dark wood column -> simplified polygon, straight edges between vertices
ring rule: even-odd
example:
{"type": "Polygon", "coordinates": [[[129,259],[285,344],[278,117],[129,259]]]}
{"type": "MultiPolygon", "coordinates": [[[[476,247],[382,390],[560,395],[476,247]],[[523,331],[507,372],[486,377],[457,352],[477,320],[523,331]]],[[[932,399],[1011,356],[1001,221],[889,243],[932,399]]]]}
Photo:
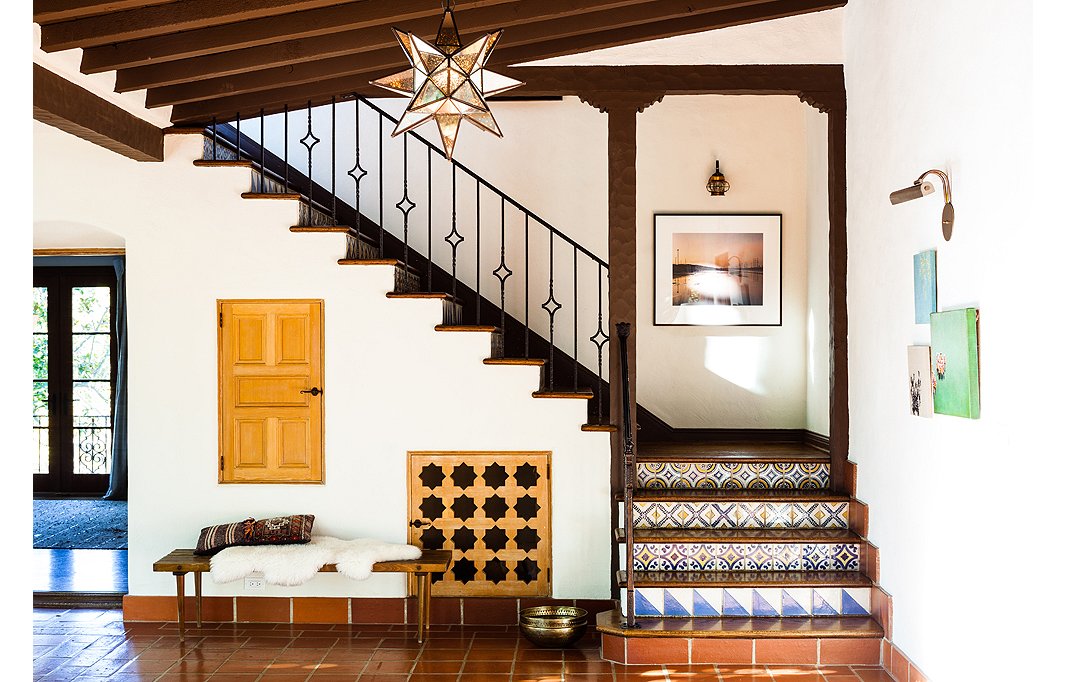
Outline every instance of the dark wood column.
{"type": "Polygon", "coordinates": [[[621,464],[623,435],[621,418],[623,401],[628,399],[635,429],[636,410],[637,286],[637,221],[636,210],[637,114],[663,98],[664,93],[604,92],[578,93],[578,97],[608,115],[608,261],[610,265],[609,294],[609,333],[613,340],[609,343],[610,391],[610,420],[620,428],[612,436],[612,492],[622,491],[623,475],[621,464]],[[619,321],[632,323],[628,344],[630,395],[623,397],[621,382],[617,378],[621,369],[616,334],[616,325],[619,321]]]}
{"type": "Polygon", "coordinates": [[[850,423],[848,397],[848,366],[847,259],[846,140],[846,97],[843,88],[831,91],[805,91],[800,94],[800,99],[828,115],[829,282],[830,355],[829,362],[829,422],[830,426],[829,447],[831,462],[831,487],[836,492],[853,492],[848,489],[846,468],[848,459],[850,423]]]}

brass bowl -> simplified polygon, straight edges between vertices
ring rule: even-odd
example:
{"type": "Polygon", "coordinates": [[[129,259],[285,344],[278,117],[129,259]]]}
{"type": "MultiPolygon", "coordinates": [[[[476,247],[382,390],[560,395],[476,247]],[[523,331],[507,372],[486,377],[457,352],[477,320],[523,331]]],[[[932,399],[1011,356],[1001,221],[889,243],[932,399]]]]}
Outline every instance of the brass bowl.
{"type": "Polygon", "coordinates": [[[539,646],[560,648],[569,646],[581,639],[587,628],[587,611],[581,608],[564,606],[542,606],[522,609],[520,613],[520,631],[529,640],[539,646]]]}

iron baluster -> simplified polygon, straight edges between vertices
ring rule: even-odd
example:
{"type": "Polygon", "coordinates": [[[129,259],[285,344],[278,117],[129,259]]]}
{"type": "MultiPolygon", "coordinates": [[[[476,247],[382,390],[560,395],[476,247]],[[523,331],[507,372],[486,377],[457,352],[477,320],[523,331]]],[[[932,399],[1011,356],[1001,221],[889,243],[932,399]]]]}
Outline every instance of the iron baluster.
{"type": "Polygon", "coordinates": [[[408,192],[408,136],[404,133],[403,138],[403,197],[395,206],[403,215],[403,254],[402,261],[404,290],[407,290],[409,272],[408,268],[409,252],[409,214],[417,206],[410,198],[408,192]]]}
{"type": "Polygon", "coordinates": [[[505,262],[505,246],[506,242],[505,223],[505,200],[503,195],[501,195],[500,210],[501,242],[500,254],[501,258],[499,266],[492,273],[498,278],[500,283],[500,325],[501,333],[505,328],[506,311],[505,306],[505,287],[506,281],[513,273],[507,266],[505,262]]]}
{"type": "Polygon", "coordinates": [[[555,315],[562,306],[554,298],[554,242],[555,232],[551,231],[549,241],[549,298],[540,306],[549,314],[549,342],[548,357],[549,372],[548,391],[554,391],[554,371],[555,367],[554,358],[555,347],[554,340],[554,323],[555,315]]]}
{"type": "Polygon", "coordinates": [[[337,206],[336,183],[336,97],[331,97],[331,133],[332,137],[331,142],[331,216],[333,225],[337,225],[337,206]]]}
{"type": "Polygon", "coordinates": [[[284,162],[284,192],[289,194],[289,174],[288,151],[288,147],[289,111],[287,103],[284,107],[284,130],[283,134],[284,162]]]}
{"type": "Polygon", "coordinates": [[[573,363],[573,386],[575,393],[578,389],[578,304],[578,254],[577,249],[574,249],[573,264],[573,322],[574,326],[573,333],[573,346],[574,350],[573,363]]]}
{"type": "Polygon", "coordinates": [[[603,276],[604,266],[600,265],[598,271],[598,303],[597,330],[589,339],[597,348],[597,423],[603,424],[603,397],[602,393],[603,385],[603,347],[609,340],[603,329],[603,276]]]}
{"type": "Polygon", "coordinates": [[[361,182],[367,173],[366,169],[361,166],[360,159],[361,152],[360,129],[360,110],[358,99],[355,103],[355,164],[347,173],[353,180],[355,184],[355,228],[357,245],[357,249],[361,247],[362,236],[361,231],[361,182]]]}
{"type": "Polygon", "coordinates": [[[433,215],[432,200],[432,179],[433,175],[432,166],[432,150],[427,148],[427,259],[427,286],[426,291],[432,291],[432,273],[433,269],[432,250],[432,245],[433,241],[432,236],[433,215]]]}
{"type": "Polygon", "coordinates": [[[309,99],[307,106],[307,133],[300,141],[303,146],[307,149],[307,155],[308,161],[307,166],[308,170],[307,174],[308,180],[308,194],[307,199],[309,219],[313,221],[313,191],[314,183],[313,179],[312,154],[313,147],[319,143],[320,139],[313,134],[312,125],[312,114],[311,103],[309,99]]]}
{"type": "Polygon", "coordinates": [[[217,136],[217,117],[212,117],[212,160],[217,161],[218,137],[217,136]]]}
{"type": "Polygon", "coordinates": [[[525,228],[524,233],[525,247],[524,251],[525,265],[525,281],[524,322],[525,329],[524,336],[524,357],[528,360],[530,353],[530,338],[529,315],[529,213],[526,211],[524,220],[525,228]]]}
{"type": "Polygon", "coordinates": [[[466,239],[457,231],[456,196],[456,166],[452,165],[452,170],[451,189],[452,193],[451,200],[451,232],[446,236],[444,241],[450,245],[452,252],[452,296],[454,301],[457,290],[457,247],[466,239]]]}
{"type": "Polygon", "coordinates": [[[266,173],[265,152],[265,122],[264,109],[260,108],[260,159],[259,163],[260,177],[260,183],[261,191],[265,192],[266,184],[265,171],[266,173]]]}
{"type": "Polygon", "coordinates": [[[627,598],[626,621],[623,627],[630,628],[640,627],[635,622],[634,606],[635,588],[634,584],[633,527],[633,500],[635,457],[630,408],[630,385],[628,371],[628,355],[627,342],[630,332],[630,324],[621,322],[616,325],[619,342],[619,352],[621,368],[621,390],[623,425],[624,506],[626,546],[626,588],[627,598]]]}
{"type": "Polygon", "coordinates": [[[378,203],[379,209],[378,224],[379,228],[378,255],[379,258],[384,258],[384,236],[385,230],[383,208],[384,198],[384,163],[383,148],[384,144],[383,121],[383,117],[379,115],[378,121],[379,185],[379,199],[378,203]]]}
{"type": "Polygon", "coordinates": [[[476,285],[475,306],[476,304],[475,324],[480,326],[481,320],[480,272],[480,254],[481,232],[481,204],[480,200],[481,190],[481,184],[479,180],[476,185],[476,224],[475,247],[475,263],[476,285]]]}
{"type": "Polygon", "coordinates": [[[241,138],[240,127],[241,121],[240,112],[237,112],[236,119],[236,160],[239,161],[241,160],[241,138]]]}

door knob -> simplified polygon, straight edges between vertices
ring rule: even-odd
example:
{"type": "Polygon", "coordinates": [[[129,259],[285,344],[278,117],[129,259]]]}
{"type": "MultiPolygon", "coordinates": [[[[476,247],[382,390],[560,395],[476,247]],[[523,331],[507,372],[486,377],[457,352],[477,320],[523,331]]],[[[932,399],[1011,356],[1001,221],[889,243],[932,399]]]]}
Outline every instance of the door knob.
{"type": "Polygon", "coordinates": [[[423,525],[427,526],[431,526],[432,522],[428,521],[418,520],[413,520],[408,524],[412,527],[419,528],[423,526],[423,525]]]}
{"type": "Polygon", "coordinates": [[[317,396],[324,391],[317,387],[313,387],[308,390],[301,390],[300,393],[305,394],[310,394],[313,396],[317,396]]]}

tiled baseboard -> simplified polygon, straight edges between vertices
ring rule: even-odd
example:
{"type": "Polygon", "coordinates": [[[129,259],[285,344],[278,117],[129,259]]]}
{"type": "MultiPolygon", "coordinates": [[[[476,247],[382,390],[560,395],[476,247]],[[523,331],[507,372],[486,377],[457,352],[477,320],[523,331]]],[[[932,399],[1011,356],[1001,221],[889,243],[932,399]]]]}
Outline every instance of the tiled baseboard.
{"type": "MultiPolygon", "coordinates": [[[[316,623],[351,624],[410,624],[416,622],[417,608],[414,598],[278,597],[228,597],[206,596],[202,598],[203,620],[209,622],[316,623]]],[[[517,625],[520,609],[534,606],[576,606],[587,610],[592,621],[599,612],[617,608],[617,603],[610,600],[557,599],[543,598],[459,598],[437,597],[431,602],[430,624],[475,625],[517,625]]],[[[128,595],[123,598],[123,615],[125,621],[175,621],[177,617],[176,597],[128,595]]],[[[195,603],[193,597],[185,597],[186,622],[195,622],[195,603]]]]}
{"type": "Polygon", "coordinates": [[[765,639],[725,638],[683,638],[623,637],[601,633],[601,655],[606,660],[627,664],[697,664],[701,663],[736,664],[833,665],[881,665],[883,639],[877,638],[780,638],[765,639]]]}
{"type": "Polygon", "coordinates": [[[929,682],[928,677],[916,666],[907,657],[902,651],[887,639],[882,641],[882,666],[887,671],[899,682],[929,682]]]}

